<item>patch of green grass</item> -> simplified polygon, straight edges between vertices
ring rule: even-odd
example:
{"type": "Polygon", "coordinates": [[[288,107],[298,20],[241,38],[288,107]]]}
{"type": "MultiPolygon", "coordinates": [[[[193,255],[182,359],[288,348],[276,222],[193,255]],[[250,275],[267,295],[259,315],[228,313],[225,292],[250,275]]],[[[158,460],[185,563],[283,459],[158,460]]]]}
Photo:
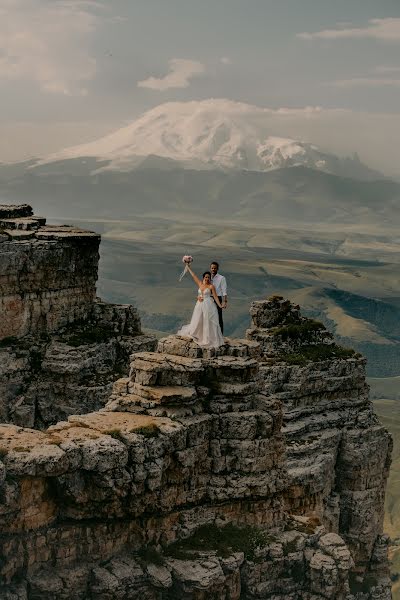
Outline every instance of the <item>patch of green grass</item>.
{"type": "Polygon", "coordinates": [[[265,546],[275,540],[264,531],[255,527],[249,526],[240,527],[232,524],[229,524],[223,527],[218,527],[214,524],[201,526],[192,536],[186,539],[178,541],[168,546],[165,550],[166,555],[184,560],[194,556],[199,552],[210,551],[215,551],[221,558],[226,558],[234,552],[244,552],[246,559],[257,562],[256,552],[258,548],[265,546]]]}
{"type": "Polygon", "coordinates": [[[139,550],[138,554],[140,558],[144,563],[149,564],[153,564],[161,567],[164,563],[164,558],[157,549],[153,546],[145,546],[139,550]]]}
{"type": "MultiPolygon", "coordinates": [[[[281,337],[282,341],[307,339],[314,333],[320,331],[326,331],[326,327],[321,322],[309,319],[308,320],[298,323],[289,324],[284,326],[276,328],[271,331],[272,335],[281,337]]],[[[332,335],[327,332],[326,333],[328,335],[332,335]]]]}
{"type": "Polygon", "coordinates": [[[329,345],[321,344],[315,345],[306,345],[301,347],[298,352],[290,353],[280,353],[278,359],[294,365],[304,365],[310,362],[314,362],[338,358],[346,359],[358,356],[358,354],[352,349],[345,348],[334,344],[329,345]]]}
{"type": "Polygon", "coordinates": [[[109,435],[113,438],[119,441],[124,442],[124,438],[122,433],[121,430],[117,429],[110,429],[112,430],[107,430],[102,433],[109,435]]]}
{"type": "Polygon", "coordinates": [[[148,438],[159,437],[160,433],[158,426],[155,424],[149,424],[151,425],[144,426],[137,428],[131,430],[131,432],[136,433],[145,437],[148,438]]]}

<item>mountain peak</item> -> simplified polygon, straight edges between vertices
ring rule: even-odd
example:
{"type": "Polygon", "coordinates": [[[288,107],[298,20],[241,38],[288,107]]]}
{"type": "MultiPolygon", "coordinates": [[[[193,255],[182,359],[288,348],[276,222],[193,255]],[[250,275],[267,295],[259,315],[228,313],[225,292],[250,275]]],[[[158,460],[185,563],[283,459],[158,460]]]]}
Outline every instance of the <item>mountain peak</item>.
{"type": "MultiPolygon", "coordinates": [[[[92,157],[108,162],[104,169],[129,171],[137,166],[140,157],[155,156],[174,160],[192,168],[217,168],[261,171],[301,165],[340,174],[340,164],[345,160],[323,152],[314,145],[306,142],[277,136],[270,131],[269,109],[225,99],[209,99],[198,101],[164,103],[149,110],[130,124],[93,142],[65,149],[42,160],[40,164],[69,159],[92,157]]],[[[367,170],[358,160],[345,159],[347,172],[350,168],[349,161],[357,164],[358,171],[367,170]]]]}

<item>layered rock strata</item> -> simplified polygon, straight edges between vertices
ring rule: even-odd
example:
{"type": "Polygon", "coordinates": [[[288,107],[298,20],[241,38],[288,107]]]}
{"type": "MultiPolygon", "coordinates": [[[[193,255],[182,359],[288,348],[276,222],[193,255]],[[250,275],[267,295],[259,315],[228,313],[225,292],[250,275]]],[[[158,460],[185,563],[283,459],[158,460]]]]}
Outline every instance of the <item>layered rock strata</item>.
{"type": "Polygon", "coordinates": [[[281,432],[281,411],[277,403],[259,394],[258,362],[253,356],[258,344],[247,342],[228,344],[216,353],[204,353],[194,342],[173,338],[177,354],[169,354],[145,352],[133,354],[131,377],[117,381],[110,402],[103,411],[73,417],[42,432],[4,425],[0,429],[4,471],[2,525],[2,552],[8,559],[1,573],[9,585],[23,572],[28,581],[60,577],[63,572],[78,561],[81,565],[90,556],[83,585],[85,591],[93,573],[93,562],[109,559],[127,546],[137,552],[144,544],[165,545],[191,534],[201,525],[219,522],[274,527],[282,522],[282,494],[285,483],[283,438],[281,432]],[[188,347],[190,356],[181,356],[188,347]]]}
{"type": "MultiPolygon", "coordinates": [[[[245,340],[228,340],[219,350],[202,349],[190,339],[172,335],[158,342],[141,334],[138,314],[132,307],[109,305],[95,299],[93,287],[90,301],[81,300],[82,314],[67,303],[65,321],[37,320],[15,313],[16,337],[6,338],[0,350],[0,404],[5,423],[0,426],[0,597],[9,600],[113,599],[186,600],[385,600],[390,598],[386,538],[382,533],[383,499],[390,459],[391,440],[374,415],[368,396],[364,358],[338,346],[322,325],[301,316],[299,308],[278,297],[251,306],[252,325],[245,340]]],[[[0,252],[11,245],[11,254],[23,251],[12,244],[36,243],[44,223],[25,206],[3,208],[0,252]],[[10,231],[25,231],[18,240],[10,231]]],[[[52,251],[64,256],[65,236],[54,237],[52,251]]],[[[43,276],[36,295],[45,297],[47,278],[43,276]]],[[[56,306],[63,294],[50,296],[56,306]]],[[[12,266],[3,271],[12,280],[12,266]]],[[[98,260],[92,255],[95,272],[98,260]]],[[[87,249],[84,234],[80,242],[87,249]]]]}
{"type": "Polygon", "coordinates": [[[252,326],[248,331],[248,338],[260,342],[262,357],[260,372],[263,382],[263,393],[281,402],[284,416],[283,430],[286,441],[288,484],[285,493],[285,509],[296,514],[313,514],[319,517],[328,530],[339,533],[347,543],[355,563],[355,572],[363,573],[377,566],[370,558],[389,541],[382,535],[385,488],[390,465],[392,442],[389,434],[379,422],[368,396],[368,388],[365,378],[365,359],[352,351],[339,348],[321,323],[301,317],[298,307],[283,299],[274,298],[269,301],[253,303],[251,308],[252,326]]]}
{"type": "MultiPolygon", "coordinates": [[[[158,352],[142,352],[133,354],[130,376],[117,380],[108,405],[98,412],[73,417],[42,432],[5,425],[0,428],[3,467],[2,552],[6,559],[2,568],[3,592],[18,598],[131,598],[256,599],[390,599],[383,538],[377,530],[367,566],[340,530],[341,519],[327,520],[321,508],[325,502],[306,501],[311,474],[298,484],[305,503],[293,502],[295,467],[286,457],[282,427],[282,402],[278,395],[267,390],[266,366],[258,342],[242,340],[229,341],[217,351],[204,350],[188,339],[172,336],[159,342],[158,352]],[[223,547],[216,543],[216,532],[225,532],[223,547]],[[200,546],[195,542],[200,530],[200,546]]],[[[314,485],[318,487],[321,472],[317,467],[314,485]]]]}
{"type": "Polygon", "coordinates": [[[46,225],[46,219],[34,216],[31,207],[27,205],[10,207],[0,206],[0,313],[2,317],[0,324],[0,340],[8,337],[19,338],[29,334],[48,334],[75,321],[87,318],[94,300],[97,276],[98,251],[100,236],[95,233],[68,226],[46,225]]]}
{"type": "Polygon", "coordinates": [[[31,427],[45,427],[72,414],[96,410],[104,406],[111,392],[113,382],[119,373],[125,373],[129,363],[129,356],[136,350],[154,350],[155,340],[141,333],[139,315],[132,306],[107,304],[96,298],[99,235],[70,226],[47,225],[44,218],[34,216],[29,205],[16,206],[0,206],[0,421],[31,427]]]}

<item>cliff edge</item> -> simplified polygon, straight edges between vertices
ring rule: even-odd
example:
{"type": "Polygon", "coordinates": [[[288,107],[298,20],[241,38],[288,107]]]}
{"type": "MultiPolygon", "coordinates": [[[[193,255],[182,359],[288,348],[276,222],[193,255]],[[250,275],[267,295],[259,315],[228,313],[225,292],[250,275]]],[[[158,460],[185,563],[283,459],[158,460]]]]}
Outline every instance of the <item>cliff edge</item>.
{"type": "Polygon", "coordinates": [[[101,408],[108,399],[117,374],[127,372],[130,354],[137,349],[155,349],[155,339],[142,334],[137,310],[131,306],[103,303],[96,295],[100,236],[96,233],[65,225],[46,225],[46,218],[35,216],[30,205],[0,206],[0,422],[8,422],[27,427],[44,428],[75,413],[87,412],[101,408]]]}
{"type": "Polygon", "coordinates": [[[0,597],[7,599],[166,599],[382,600],[391,598],[386,536],[382,534],[384,493],[390,463],[391,439],[374,414],[365,379],[365,358],[338,346],[322,324],[302,317],[299,308],[279,296],[251,304],[251,325],[244,340],[229,340],[218,350],[204,350],[188,338],[172,335],[157,342],[142,334],[136,310],[102,303],[95,298],[98,236],[70,229],[41,240],[44,223],[31,215],[20,215],[21,207],[7,207],[9,214],[3,216],[0,249],[1,277],[15,282],[1,291],[2,310],[8,310],[13,296],[15,330],[10,327],[2,334],[0,388],[3,423],[0,427],[0,597]],[[82,264],[93,269],[80,300],[69,300],[57,319],[23,317],[18,313],[40,314],[48,279],[39,277],[29,293],[22,290],[19,261],[10,260],[15,254],[31,256],[30,269],[47,270],[56,250],[74,274],[50,288],[55,313],[66,296],[64,289],[77,290],[82,264]],[[66,410],[67,384],[74,400],[66,410]],[[16,237],[19,228],[34,235],[16,237]],[[106,370],[106,379],[90,384],[106,370]],[[30,417],[29,427],[17,421],[30,417]],[[36,361],[32,359],[32,347],[37,347],[36,361]]]}

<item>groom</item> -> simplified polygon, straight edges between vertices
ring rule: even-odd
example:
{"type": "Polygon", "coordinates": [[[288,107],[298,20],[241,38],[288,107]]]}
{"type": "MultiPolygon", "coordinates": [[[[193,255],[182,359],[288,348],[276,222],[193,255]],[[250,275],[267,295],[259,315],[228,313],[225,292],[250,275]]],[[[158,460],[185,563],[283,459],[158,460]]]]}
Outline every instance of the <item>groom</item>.
{"type": "MultiPolygon", "coordinates": [[[[222,305],[222,308],[227,308],[227,287],[226,280],[224,276],[218,273],[219,267],[219,262],[214,261],[210,264],[211,278],[211,283],[215,286],[216,293],[222,305]]],[[[219,322],[222,334],[224,330],[223,326],[223,322],[222,309],[217,307],[219,318],[219,322]]]]}

